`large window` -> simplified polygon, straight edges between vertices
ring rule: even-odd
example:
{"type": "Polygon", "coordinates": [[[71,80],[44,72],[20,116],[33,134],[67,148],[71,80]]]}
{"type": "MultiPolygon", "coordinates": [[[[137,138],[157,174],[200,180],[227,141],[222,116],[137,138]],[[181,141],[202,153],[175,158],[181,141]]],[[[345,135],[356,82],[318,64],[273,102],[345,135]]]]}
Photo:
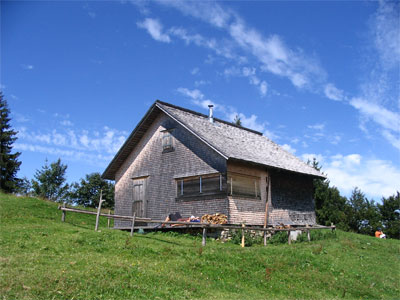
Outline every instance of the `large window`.
{"type": "Polygon", "coordinates": [[[222,192],[222,176],[219,174],[214,174],[210,175],[206,175],[190,177],[179,179],[177,181],[177,197],[195,196],[213,194],[222,192]]]}
{"type": "Polygon", "coordinates": [[[260,178],[256,177],[239,174],[233,173],[228,173],[228,183],[227,181],[228,189],[228,194],[232,196],[242,197],[246,198],[261,199],[260,190],[260,178]]]}

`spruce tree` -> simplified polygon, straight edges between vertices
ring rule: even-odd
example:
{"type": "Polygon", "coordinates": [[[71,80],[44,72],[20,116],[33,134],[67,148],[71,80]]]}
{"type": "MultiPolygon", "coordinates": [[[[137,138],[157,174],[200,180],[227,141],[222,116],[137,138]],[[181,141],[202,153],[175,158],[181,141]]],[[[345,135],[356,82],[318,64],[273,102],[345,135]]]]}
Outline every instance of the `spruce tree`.
{"type": "Polygon", "coordinates": [[[20,180],[15,176],[19,170],[21,163],[18,159],[21,153],[20,152],[16,152],[12,154],[12,146],[16,139],[17,132],[12,129],[10,124],[11,118],[9,117],[10,111],[7,102],[4,98],[2,93],[0,91],[0,190],[7,193],[11,193],[16,191],[18,187],[20,180]]]}

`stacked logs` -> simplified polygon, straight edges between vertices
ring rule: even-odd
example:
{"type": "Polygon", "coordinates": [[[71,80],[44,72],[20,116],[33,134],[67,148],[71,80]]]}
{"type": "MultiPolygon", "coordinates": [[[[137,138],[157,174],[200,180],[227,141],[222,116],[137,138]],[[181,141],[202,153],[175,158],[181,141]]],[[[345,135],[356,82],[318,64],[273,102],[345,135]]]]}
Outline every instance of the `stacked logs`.
{"type": "Polygon", "coordinates": [[[201,223],[218,224],[226,224],[228,223],[227,216],[223,214],[217,213],[213,215],[207,214],[206,214],[201,217],[201,223]]]}

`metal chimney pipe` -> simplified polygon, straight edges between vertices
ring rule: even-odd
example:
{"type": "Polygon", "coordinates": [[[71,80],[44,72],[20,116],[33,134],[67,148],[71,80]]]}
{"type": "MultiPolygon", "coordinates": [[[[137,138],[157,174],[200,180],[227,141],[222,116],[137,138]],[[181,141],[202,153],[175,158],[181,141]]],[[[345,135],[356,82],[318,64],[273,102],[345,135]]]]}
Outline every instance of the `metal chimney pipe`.
{"type": "Polygon", "coordinates": [[[208,105],[209,109],[209,120],[212,124],[214,122],[213,115],[213,109],[214,105],[208,105]]]}

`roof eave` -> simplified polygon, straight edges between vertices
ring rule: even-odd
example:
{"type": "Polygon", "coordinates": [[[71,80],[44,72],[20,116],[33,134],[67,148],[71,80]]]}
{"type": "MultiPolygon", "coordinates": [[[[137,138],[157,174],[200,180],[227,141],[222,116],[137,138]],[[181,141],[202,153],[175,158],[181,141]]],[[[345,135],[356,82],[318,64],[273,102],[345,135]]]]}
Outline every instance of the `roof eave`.
{"type": "Polygon", "coordinates": [[[269,168],[272,169],[294,173],[306,176],[310,176],[314,178],[324,179],[328,178],[326,176],[322,174],[320,175],[313,174],[296,171],[269,165],[268,164],[264,164],[251,161],[242,159],[234,158],[232,158],[232,157],[227,160],[229,161],[240,162],[252,165],[269,168]]]}
{"type": "Polygon", "coordinates": [[[145,115],[137,125],[126,140],[112,160],[109,164],[106,169],[101,176],[102,178],[111,180],[115,180],[115,175],[116,171],[112,171],[111,169],[120,157],[123,151],[135,136],[139,130],[153,112],[155,107],[156,107],[156,101],[149,109],[145,115]]]}

